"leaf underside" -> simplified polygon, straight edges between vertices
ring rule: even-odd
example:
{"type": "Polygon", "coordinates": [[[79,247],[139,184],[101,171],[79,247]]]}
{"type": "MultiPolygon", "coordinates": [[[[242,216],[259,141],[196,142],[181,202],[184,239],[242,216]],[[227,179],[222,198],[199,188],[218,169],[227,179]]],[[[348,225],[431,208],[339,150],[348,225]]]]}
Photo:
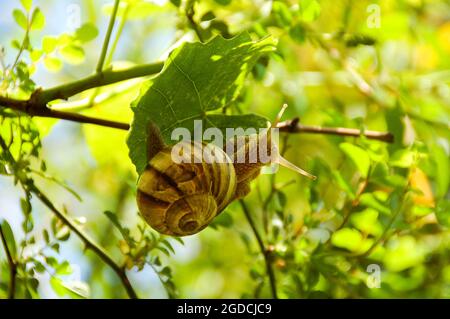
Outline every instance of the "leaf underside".
{"type": "Polygon", "coordinates": [[[264,117],[253,114],[231,116],[217,113],[218,110],[231,104],[238,96],[244,83],[245,77],[262,54],[274,50],[273,41],[269,38],[256,42],[252,41],[247,32],[230,39],[225,39],[219,36],[206,43],[186,43],[172,52],[168,58],[162,71],[158,76],[144,84],[138,97],[131,106],[134,113],[134,117],[127,142],[129,149],[129,155],[139,174],[144,170],[148,162],[147,155],[147,129],[150,121],[154,122],[159,128],[166,143],[170,145],[177,141],[171,141],[171,134],[173,129],[179,127],[187,128],[192,133],[194,128],[194,120],[202,120],[203,129],[211,127],[217,127],[223,131],[227,127],[231,128],[266,127],[267,121],[264,117]]]}

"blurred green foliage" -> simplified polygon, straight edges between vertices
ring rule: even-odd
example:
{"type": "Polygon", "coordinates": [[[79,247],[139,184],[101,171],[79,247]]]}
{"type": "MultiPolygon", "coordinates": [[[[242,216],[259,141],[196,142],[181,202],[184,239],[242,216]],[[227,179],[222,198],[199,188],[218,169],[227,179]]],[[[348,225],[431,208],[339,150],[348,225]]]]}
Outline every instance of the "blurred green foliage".
{"type": "MultiPolygon", "coordinates": [[[[231,115],[255,113],[273,119],[284,102],[290,105],[285,118],[300,117],[302,124],[387,131],[395,135],[394,143],[331,135],[291,134],[281,135],[284,157],[319,177],[313,182],[282,169],[275,175],[262,175],[252,184],[252,191],[245,201],[264,246],[264,255],[238,202],[234,202],[205,231],[182,240],[160,236],[148,228],[138,214],[135,202],[136,173],[127,152],[126,132],[90,125],[69,124],[53,119],[31,118],[5,107],[0,107],[0,207],[2,243],[0,251],[0,298],[11,297],[11,274],[16,278],[14,295],[21,298],[60,297],[127,297],[120,281],[100,258],[84,249],[71,229],[37,199],[36,186],[50,198],[61,212],[92,237],[125,270],[139,297],[217,298],[222,297],[273,297],[266,264],[273,269],[278,298],[450,298],[450,203],[449,199],[450,41],[450,5],[448,1],[414,0],[391,1],[315,0],[215,0],[157,1],[121,0],[105,67],[122,68],[162,58],[185,41],[206,41],[219,34],[227,39],[247,30],[255,41],[269,36],[278,43],[276,52],[258,59],[236,100],[225,111],[231,115]]],[[[95,69],[103,36],[114,4],[80,1],[81,24],[72,30],[47,30],[46,25],[52,15],[64,15],[51,7],[56,1],[15,1],[8,23],[13,41],[1,42],[0,95],[27,100],[37,88],[77,80],[95,69]]],[[[67,101],[52,101],[52,107],[107,119],[132,122],[130,103],[137,96],[143,80],[137,79],[88,90],[67,101]]],[[[172,85],[177,86],[176,74],[172,85]]]]}

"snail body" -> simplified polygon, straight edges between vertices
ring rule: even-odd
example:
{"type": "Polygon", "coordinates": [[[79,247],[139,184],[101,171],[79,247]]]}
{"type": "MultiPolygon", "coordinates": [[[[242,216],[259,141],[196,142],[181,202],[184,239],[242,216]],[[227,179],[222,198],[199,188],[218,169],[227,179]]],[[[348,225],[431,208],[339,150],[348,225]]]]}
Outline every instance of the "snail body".
{"type": "Polygon", "coordinates": [[[212,154],[216,156],[223,156],[223,160],[215,162],[213,158],[194,161],[189,160],[179,163],[173,160],[172,147],[165,147],[151,158],[146,169],[141,175],[138,183],[137,198],[138,208],[147,222],[158,232],[169,235],[180,236],[195,234],[204,228],[234,199],[237,185],[236,175],[232,161],[223,150],[211,144],[205,144],[197,142],[181,142],[177,145],[186,150],[191,150],[182,155],[186,159],[197,154],[212,154]],[[208,152],[204,152],[206,147],[208,152]]]}
{"type": "MultiPolygon", "coordinates": [[[[233,142],[233,155],[231,159],[224,150],[217,146],[198,142],[182,141],[173,146],[167,146],[163,141],[158,128],[154,123],[149,123],[149,140],[147,157],[149,161],[146,168],[139,178],[137,189],[137,202],[138,208],[147,223],[154,229],[163,234],[175,236],[183,236],[195,234],[202,230],[234,200],[246,196],[250,191],[250,184],[260,173],[261,167],[271,163],[263,162],[260,157],[255,161],[250,161],[249,156],[256,147],[267,145],[267,154],[274,155],[272,162],[278,163],[304,175],[312,176],[282,158],[277,149],[272,146],[270,132],[254,137],[245,136],[237,137],[233,142]],[[244,161],[236,161],[240,154],[244,161]],[[240,143],[235,142],[240,139],[240,143]]],[[[275,126],[285,108],[284,106],[276,121],[271,127],[275,126]]]]}

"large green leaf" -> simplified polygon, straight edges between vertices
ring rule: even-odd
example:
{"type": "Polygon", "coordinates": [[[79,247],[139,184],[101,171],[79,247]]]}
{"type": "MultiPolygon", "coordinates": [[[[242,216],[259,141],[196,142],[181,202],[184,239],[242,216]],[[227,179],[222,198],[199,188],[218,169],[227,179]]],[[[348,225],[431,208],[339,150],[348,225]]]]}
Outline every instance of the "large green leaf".
{"type": "Polygon", "coordinates": [[[228,116],[221,114],[211,114],[207,112],[219,109],[231,104],[237,97],[243,85],[245,77],[261,54],[274,50],[273,41],[269,38],[254,43],[246,32],[231,39],[225,39],[219,36],[204,44],[200,43],[186,43],[172,52],[167,60],[163,70],[155,79],[143,86],[140,95],[132,105],[134,118],[127,143],[130,151],[129,156],[136,167],[138,174],[142,172],[147,164],[147,129],[150,119],[158,126],[166,143],[172,144],[171,133],[174,128],[180,127],[187,128],[192,132],[194,128],[194,120],[202,120],[203,128],[214,127],[225,128],[246,127],[266,127],[266,121],[263,117],[251,114],[241,116],[228,116]]]}

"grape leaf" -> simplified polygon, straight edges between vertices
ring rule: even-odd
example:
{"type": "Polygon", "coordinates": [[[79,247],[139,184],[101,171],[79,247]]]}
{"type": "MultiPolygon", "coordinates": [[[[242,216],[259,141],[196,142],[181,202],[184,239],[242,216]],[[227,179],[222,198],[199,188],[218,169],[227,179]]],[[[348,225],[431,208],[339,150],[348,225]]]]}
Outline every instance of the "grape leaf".
{"type": "Polygon", "coordinates": [[[194,128],[194,120],[202,120],[203,129],[211,127],[217,127],[222,130],[227,127],[233,128],[240,127],[244,128],[253,127],[257,128],[266,127],[267,119],[253,114],[229,116],[221,114],[210,114],[209,111],[217,110],[231,104],[237,97],[243,85],[246,76],[261,54],[274,50],[274,43],[270,37],[257,42],[253,42],[247,32],[230,39],[224,39],[219,35],[207,43],[186,43],[172,52],[166,62],[162,72],[155,78],[146,83],[141,89],[140,95],[132,104],[134,116],[127,142],[130,151],[129,155],[139,174],[144,170],[147,164],[147,128],[150,120],[158,126],[166,143],[170,145],[174,143],[171,139],[171,133],[174,128],[180,127],[187,128],[192,132],[194,128]]]}

